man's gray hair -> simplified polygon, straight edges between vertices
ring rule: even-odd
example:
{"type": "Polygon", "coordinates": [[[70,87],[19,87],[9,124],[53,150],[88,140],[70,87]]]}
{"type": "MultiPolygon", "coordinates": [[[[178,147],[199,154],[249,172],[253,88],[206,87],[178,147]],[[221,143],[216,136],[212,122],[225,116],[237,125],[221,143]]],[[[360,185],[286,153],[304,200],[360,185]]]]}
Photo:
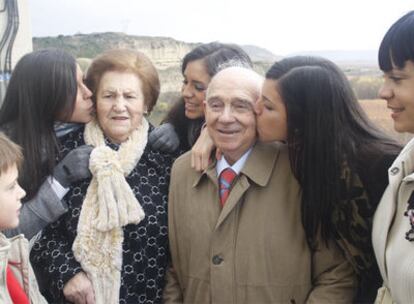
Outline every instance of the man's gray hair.
{"type": "Polygon", "coordinates": [[[253,68],[245,61],[244,61],[237,59],[231,59],[218,65],[216,69],[216,74],[221,71],[227,68],[233,67],[237,67],[249,69],[251,70],[253,68]]]}
{"type": "Polygon", "coordinates": [[[243,75],[249,79],[253,87],[257,90],[258,94],[260,94],[262,85],[264,80],[264,77],[255,71],[249,66],[247,67],[243,65],[243,62],[242,65],[237,65],[225,66],[225,64],[222,65],[222,69],[214,76],[213,76],[209,85],[206,92],[206,97],[207,99],[210,95],[212,88],[212,83],[214,83],[216,78],[221,77],[222,74],[232,73],[236,73],[240,75],[243,75]]]}

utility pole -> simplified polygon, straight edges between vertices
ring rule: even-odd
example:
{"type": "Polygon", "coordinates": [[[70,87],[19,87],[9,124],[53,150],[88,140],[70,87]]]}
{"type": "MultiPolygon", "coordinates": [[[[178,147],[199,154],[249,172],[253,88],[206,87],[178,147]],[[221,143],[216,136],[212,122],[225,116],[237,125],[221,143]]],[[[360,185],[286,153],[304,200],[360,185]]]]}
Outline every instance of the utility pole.
{"type": "Polygon", "coordinates": [[[3,100],[7,86],[9,80],[13,69],[18,60],[25,54],[32,51],[33,48],[29,12],[27,0],[0,0],[0,106],[3,100]]]}

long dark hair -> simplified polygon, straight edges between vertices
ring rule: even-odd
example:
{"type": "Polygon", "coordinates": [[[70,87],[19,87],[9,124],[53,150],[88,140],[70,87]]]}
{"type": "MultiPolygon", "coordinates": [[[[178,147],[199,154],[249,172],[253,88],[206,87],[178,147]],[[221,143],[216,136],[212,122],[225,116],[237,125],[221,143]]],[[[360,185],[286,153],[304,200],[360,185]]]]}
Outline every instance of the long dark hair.
{"type": "Polygon", "coordinates": [[[45,49],[30,53],[22,57],[15,67],[8,85],[4,101],[0,110],[0,124],[15,142],[23,148],[24,164],[20,176],[20,183],[27,193],[26,199],[32,198],[47,175],[50,175],[55,164],[57,141],[54,130],[54,123],[57,118],[69,118],[73,112],[77,93],[76,70],[76,61],[72,56],[62,50],[54,49],[45,49]]]}
{"type": "MultiPolygon", "coordinates": [[[[241,65],[252,68],[253,66],[252,62],[249,56],[242,48],[235,44],[228,44],[217,42],[210,42],[212,43],[201,44],[185,55],[182,62],[181,70],[183,75],[188,64],[193,61],[203,59],[207,72],[211,78],[218,72],[220,68],[226,64],[231,65],[231,61],[238,65],[241,65]]],[[[188,126],[191,124],[199,125],[200,129],[204,121],[204,118],[200,118],[193,121],[185,116],[185,106],[183,98],[181,97],[175,101],[171,108],[161,123],[168,122],[173,124],[181,142],[181,146],[185,151],[191,148],[197,138],[192,139],[188,143],[188,126]]]]}
{"type": "Polygon", "coordinates": [[[387,72],[393,69],[393,64],[399,68],[403,68],[407,60],[414,61],[414,11],[410,11],[394,23],[386,33],[380,45],[378,56],[379,64],[381,70],[387,72]]]}
{"type": "Polygon", "coordinates": [[[185,55],[185,57],[183,58],[181,70],[183,75],[186,68],[189,63],[193,61],[203,59],[208,73],[211,78],[219,71],[221,65],[227,62],[232,61],[236,61],[244,64],[248,67],[252,67],[253,65],[251,60],[249,56],[242,48],[237,45],[233,44],[227,44],[216,42],[210,42],[212,43],[201,44],[185,55]]]}
{"type": "Polygon", "coordinates": [[[292,169],[302,188],[302,220],[308,240],[313,240],[320,231],[322,238],[326,241],[334,237],[335,230],[332,224],[332,214],[334,207],[341,199],[341,177],[344,164],[354,169],[362,163],[368,164],[372,158],[387,151],[399,151],[399,145],[374,126],[360,106],[345,76],[334,63],[322,58],[297,56],[285,59],[274,64],[265,75],[267,79],[277,80],[277,89],[286,105],[288,133],[287,138],[292,169]]]}

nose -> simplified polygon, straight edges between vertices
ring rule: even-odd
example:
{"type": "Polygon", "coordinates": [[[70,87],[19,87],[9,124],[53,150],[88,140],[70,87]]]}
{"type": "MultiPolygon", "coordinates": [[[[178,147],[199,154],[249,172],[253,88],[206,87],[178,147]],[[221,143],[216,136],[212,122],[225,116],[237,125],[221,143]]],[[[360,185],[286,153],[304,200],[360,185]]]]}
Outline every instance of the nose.
{"type": "Polygon", "coordinates": [[[183,97],[190,98],[193,96],[193,91],[191,89],[189,84],[185,84],[185,82],[182,87],[182,93],[183,97]]]}
{"type": "Polygon", "coordinates": [[[390,85],[387,81],[385,81],[380,88],[378,92],[379,97],[386,100],[391,99],[393,96],[393,91],[390,85]]]}
{"type": "Polygon", "coordinates": [[[234,122],[235,119],[233,115],[232,110],[230,106],[225,106],[222,113],[221,114],[219,118],[220,122],[229,123],[234,122]]]}
{"type": "Polygon", "coordinates": [[[122,96],[118,96],[115,101],[113,107],[114,111],[119,112],[123,112],[125,109],[125,100],[122,96]]]}
{"type": "Polygon", "coordinates": [[[85,84],[82,84],[82,94],[84,99],[88,99],[91,98],[92,94],[92,93],[89,89],[85,84]]]}
{"type": "Polygon", "coordinates": [[[18,186],[18,199],[20,200],[26,196],[26,192],[19,184],[18,186]]]}
{"type": "Polygon", "coordinates": [[[261,99],[260,99],[254,104],[253,108],[256,115],[261,115],[263,110],[263,105],[261,101],[261,99]]]}

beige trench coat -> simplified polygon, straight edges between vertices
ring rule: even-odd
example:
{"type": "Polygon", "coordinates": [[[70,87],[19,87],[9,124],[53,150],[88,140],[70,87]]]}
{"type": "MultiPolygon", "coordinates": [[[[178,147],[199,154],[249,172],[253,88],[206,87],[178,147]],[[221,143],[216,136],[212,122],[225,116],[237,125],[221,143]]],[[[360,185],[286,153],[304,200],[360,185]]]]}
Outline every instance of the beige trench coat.
{"type": "Polygon", "coordinates": [[[219,205],[218,186],[214,162],[204,173],[199,173],[190,168],[190,154],[188,153],[177,159],[172,170],[169,201],[169,235],[172,260],[172,266],[167,274],[167,285],[164,291],[164,303],[351,303],[354,294],[355,276],[351,266],[333,243],[327,249],[322,242],[318,244],[315,250],[309,249],[301,222],[300,205],[300,190],[298,184],[291,171],[286,147],[280,144],[269,145],[257,144],[250,155],[234,185],[223,209],[219,205]]]}
{"type": "Polygon", "coordinates": [[[410,196],[414,193],[414,139],[412,139],[404,148],[391,166],[388,171],[389,181],[389,185],[385,191],[376,211],[374,218],[372,235],[373,245],[380,271],[384,281],[384,287],[380,291],[377,299],[378,303],[414,303],[414,265],[413,261],[414,247],[414,243],[405,239],[405,233],[409,231],[411,227],[409,218],[403,214],[407,209],[410,196]]]}

